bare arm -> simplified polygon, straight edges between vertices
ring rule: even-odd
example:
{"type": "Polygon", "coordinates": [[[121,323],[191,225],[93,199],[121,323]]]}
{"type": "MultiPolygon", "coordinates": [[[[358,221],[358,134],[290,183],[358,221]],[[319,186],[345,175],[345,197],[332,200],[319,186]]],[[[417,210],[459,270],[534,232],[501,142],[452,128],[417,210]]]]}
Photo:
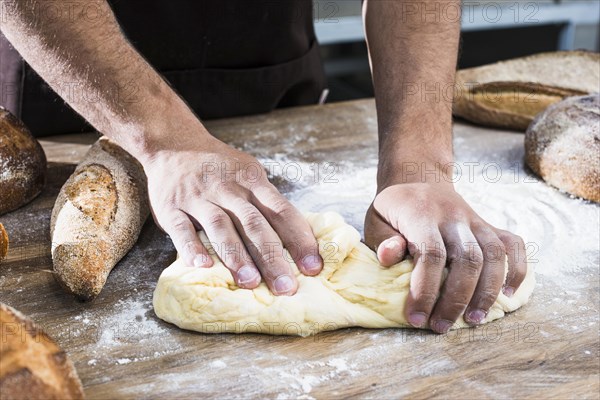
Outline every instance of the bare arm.
{"type": "Polygon", "coordinates": [[[99,131],[115,140],[133,155],[142,158],[152,152],[151,146],[158,146],[165,139],[162,133],[176,128],[175,124],[194,124],[198,129],[198,135],[209,135],[184,102],[126,40],[107,2],[94,0],[71,3],[73,8],[70,12],[52,12],[45,8],[44,1],[21,0],[3,2],[4,17],[2,31],[11,43],[44,80],[99,131]]]}
{"type": "Polygon", "coordinates": [[[452,96],[460,30],[460,20],[447,19],[445,10],[460,10],[460,0],[438,0],[417,2],[400,0],[369,0],[365,9],[366,28],[376,96],[379,129],[380,165],[378,183],[382,185],[401,177],[386,173],[391,169],[400,167],[407,161],[421,161],[425,160],[446,163],[452,161],[451,120],[452,96]],[[423,14],[424,10],[432,10],[430,14],[423,14]]]}
{"type": "Polygon", "coordinates": [[[296,292],[297,281],[283,251],[283,246],[291,250],[295,262],[303,273],[313,275],[319,272],[322,266],[315,238],[305,219],[269,182],[265,174],[249,179],[242,173],[252,164],[260,165],[256,159],[230,147],[212,137],[185,103],[127,41],[106,1],[91,0],[69,3],[73,9],[66,13],[39,12],[39,7],[44,7],[44,1],[19,0],[3,2],[4,17],[1,30],[24,58],[67,102],[99,131],[112,138],[141,162],[148,177],[150,199],[155,219],[170,236],[182,257],[190,266],[210,267],[213,263],[194,231],[201,226],[218,249],[219,256],[240,287],[255,288],[263,278],[275,294],[288,295],[296,292]],[[64,85],[77,88],[77,95],[73,96],[63,90],[64,85]],[[210,173],[206,172],[205,165],[211,165],[210,173]],[[221,175],[220,167],[229,173],[221,175]]]}
{"type": "Polygon", "coordinates": [[[375,89],[379,129],[378,193],[367,214],[365,232],[367,244],[376,247],[381,264],[391,265],[402,259],[407,250],[414,258],[416,263],[405,313],[409,322],[418,328],[428,323],[437,332],[446,332],[463,311],[467,323],[478,324],[483,320],[502,287],[508,296],[522,283],[526,271],[524,245],[521,238],[492,226],[479,217],[454,189],[450,164],[453,160],[451,135],[452,129],[452,99],[460,30],[460,0],[424,0],[419,2],[399,0],[368,0],[365,5],[365,23],[375,89]],[[443,287],[440,283],[445,265],[449,267],[449,273],[443,287]],[[508,255],[509,273],[504,282],[504,260],[508,255]]]}

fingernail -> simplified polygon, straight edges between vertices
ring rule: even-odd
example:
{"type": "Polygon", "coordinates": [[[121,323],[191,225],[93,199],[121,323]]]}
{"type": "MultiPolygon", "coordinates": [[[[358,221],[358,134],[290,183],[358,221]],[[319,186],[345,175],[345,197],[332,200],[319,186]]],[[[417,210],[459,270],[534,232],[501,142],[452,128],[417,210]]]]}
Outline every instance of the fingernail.
{"type": "Polygon", "coordinates": [[[387,240],[384,244],[384,248],[392,250],[398,248],[399,244],[397,240],[395,239],[390,239],[392,240],[387,240]]]}
{"type": "Polygon", "coordinates": [[[302,264],[305,270],[310,273],[316,273],[320,271],[322,267],[321,257],[314,255],[306,255],[302,260],[302,264]]]}
{"type": "Polygon", "coordinates": [[[436,332],[441,333],[445,333],[449,331],[453,324],[452,322],[445,320],[439,320],[432,324],[432,327],[436,332]]]}
{"type": "Polygon", "coordinates": [[[254,281],[258,278],[258,270],[257,272],[255,268],[246,265],[240,268],[237,273],[238,283],[238,284],[242,285],[253,282],[254,281]]]}
{"type": "Polygon", "coordinates": [[[508,297],[512,297],[514,293],[514,289],[513,288],[509,286],[506,286],[502,288],[504,295],[508,297]]]}
{"type": "Polygon", "coordinates": [[[480,309],[476,309],[476,310],[471,311],[467,314],[467,318],[469,322],[473,322],[478,324],[482,322],[486,315],[485,311],[484,311],[480,309]]]}
{"type": "Polygon", "coordinates": [[[423,313],[422,313],[416,312],[418,313],[411,313],[409,316],[409,320],[408,322],[414,327],[418,328],[423,327],[427,320],[427,316],[423,313]]]}
{"type": "Polygon", "coordinates": [[[200,255],[195,256],[193,260],[193,265],[196,267],[208,267],[209,259],[210,258],[203,254],[198,254],[200,255]]]}
{"type": "Polygon", "coordinates": [[[293,282],[291,278],[287,275],[282,275],[275,280],[273,285],[275,290],[278,294],[285,294],[293,290],[293,282]]]}

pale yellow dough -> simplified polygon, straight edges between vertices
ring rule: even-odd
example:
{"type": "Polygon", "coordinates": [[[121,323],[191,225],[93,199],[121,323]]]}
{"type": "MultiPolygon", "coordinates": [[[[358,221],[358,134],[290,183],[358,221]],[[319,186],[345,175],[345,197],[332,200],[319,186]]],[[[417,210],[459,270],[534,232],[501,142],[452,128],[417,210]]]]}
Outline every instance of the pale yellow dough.
{"type": "MultiPolygon", "coordinates": [[[[362,243],[358,231],[344,222],[341,216],[335,213],[329,212],[318,214],[307,214],[307,218],[319,243],[321,254],[325,262],[324,270],[316,277],[303,276],[293,264],[299,282],[299,289],[294,296],[273,296],[263,282],[254,290],[238,289],[230,273],[214,254],[215,265],[208,269],[187,267],[180,258],[163,271],[158,281],[153,300],[155,311],[158,317],[181,328],[207,333],[232,332],[238,333],[253,332],[278,335],[282,334],[308,336],[322,331],[354,326],[369,328],[391,328],[408,326],[403,312],[408,293],[413,261],[406,260],[389,268],[380,267],[374,252],[362,243]]],[[[529,265],[525,281],[510,299],[501,293],[489,312],[485,322],[497,319],[525,304],[533,291],[535,281],[533,269],[529,265]]],[[[461,317],[454,328],[467,326],[461,317]]],[[[201,238],[207,247],[211,245],[202,232],[201,238]]]]}

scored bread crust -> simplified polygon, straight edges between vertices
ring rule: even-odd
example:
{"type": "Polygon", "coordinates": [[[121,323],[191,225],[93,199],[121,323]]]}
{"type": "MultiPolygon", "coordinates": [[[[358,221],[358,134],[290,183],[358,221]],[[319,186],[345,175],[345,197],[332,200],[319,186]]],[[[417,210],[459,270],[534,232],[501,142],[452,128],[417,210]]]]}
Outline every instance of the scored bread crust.
{"type": "Polygon", "coordinates": [[[586,51],[561,51],[542,53],[458,71],[456,75],[456,88],[453,107],[453,114],[479,124],[524,131],[536,115],[551,105],[569,96],[581,95],[596,92],[600,84],[600,54],[586,51]]]}
{"type": "Polygon", "coordinates": [[[13,308],[0,302],[0,322],[2,326],[2,339],[0,343],[0,392],[3,400],[30,399],[81,399],[85,397],[80,380],[72,363],[65,352],[44,332],[29,319],[13,308]]]}
{"type": "Polygon", "coordinates": [[[24,124],[7,110],[0,106],[0,215],[10,212],[28,203],[40,194],[45,184],[47,163],[45,154],[40,144],[32,135],[24,124]]]}
{"type": "Polygon", "coordinates": [[[84,300],[88,300],[98,295],[105,283],[110,272],[135,244],[150,210],[147,189],[147,181],[142,167],[136,159],[116,144],[105,138],[100,138],[90,149],[74,172],[61,189],[52,212],[51,225],[53,269],[58,282],[69,292],[84,300]]]}

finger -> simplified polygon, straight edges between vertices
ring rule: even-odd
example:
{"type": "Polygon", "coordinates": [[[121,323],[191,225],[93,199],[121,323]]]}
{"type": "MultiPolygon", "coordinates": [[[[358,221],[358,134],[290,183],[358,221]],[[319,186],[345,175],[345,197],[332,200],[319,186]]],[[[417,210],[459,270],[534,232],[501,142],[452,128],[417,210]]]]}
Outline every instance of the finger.
{"type": "Polygon", "coordinates": [[[262,214],[250,203],[244,199],[239,198],[229,199],[224,202],[227,206],[223,208],[229,215],[261,273],[264,280],[274,295],[292,295],[297,291],[298,283],[290,264],[284,257],[283,246],[278,236],[262,214]]]}
{"type": "Polygon", "coordinates": [[[402,231],[409,241],[408,250],[415,260],[415,266],[412,272],[410,284],[410,288],[405,311],[408,322],[413,326],[419,328],[425,326],[430,317],[438,296],[444,267],[446,260],[446,253],[441,234],[437,228],[430,228],[420,229],[416,226],[410,226],[405,227],[402,231]]]}
{"type": "Polygon", "coordinates": [[[443,286],[440,297],[437,302],[430,320],[430,325],[436,332],[443,333],[447,332],[465,310],[475,292],[483,265],[483,253],[475,237],[468,226],[463,224],[447,224],[441,226],[441,232],[446,248],[449,271],[443,286]]]}
{"type": "Polygon", "coordinates": [[[465,321],[470,324],[480,324],[485,318],[489,310],[496,300],[501,289],[504,278],[506,254],[505,246],[499,239],[493,230],[486,224],[477,224],[472,226],[472,230],[482,250],[483,256],[483,265],[477,286],[474,294],[465,312],[465,321]]]}
{"type": "Polygon", "coordinates": [[[307,221],[297,209],[283,196],[273,187],[263,187],[253,191],[253,203],[264,216],[275,231],[292,257],[299,269],[303,274],[313,276],[318,274],[323,269],[323,261],[319,253],[319,248],[313,232],[307,221]]]}
{"type": "Polygon", "coordinates": [[[199,203],[192,207],[189,211],[202,227],[210,241],[216,253],[227,269],[229,269],[236,283],[240,288],[251,289],[255,288],[260,284],[261,280],[260,274],[252,259],[246,251],[242,240],[237,232],[233,223],[226,212],[211,203],[199,203]]]}
{"type": "Polygon", "coordinates": [[[394,265],[403,260],[406,254],[407,243],[403,236],[401,235],[393,228],[372,208],[370,208],[365,219],[365,241],[369,247],[376,249],[377,257],[381,265],[387,267],[394,265]]]}
{"type": "Polygon", "coordinates": [[[180,256],[188,266],[201,267],[209,267],[214,264],[206,249],[198,237],[198,236],[191,220],[184,212],[177,210],[159,217],[161,227],[169,234],[180,256]]]}
{"type": "Polygon", "coordinates": [[[521,284],[525,278],[527,271],[526,251],[525,244],[522,238],[507,231],[499,229],[494,230],[499,238],[505,246],[508,266],[508,272],[506,277],[506,281],[503,288],[503,292],[506,296],[511,297],[521,284]]]}

